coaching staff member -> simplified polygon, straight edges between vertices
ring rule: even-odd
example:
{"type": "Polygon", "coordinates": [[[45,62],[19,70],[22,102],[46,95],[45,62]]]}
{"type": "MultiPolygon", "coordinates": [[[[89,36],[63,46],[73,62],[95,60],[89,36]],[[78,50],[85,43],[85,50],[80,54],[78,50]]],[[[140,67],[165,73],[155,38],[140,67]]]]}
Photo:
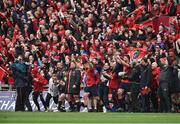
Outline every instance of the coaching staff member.
{"type": "Polygon", "coordinates": [[[13,73],[13,76],[15,80],[15,84],[17,95],[15,109],[15,111],[25,111],[25,105],[27,106],[29,111],[32,111],[32,107],[30,106],[29,97],[29,91],[30,87],[31,83],[30,85],[32,78],[31,80],[31,76],[29,72],[29,67],[23,60],[23,56],[21,55],[19,55],[17,59],[10,67],[13,73]]]}

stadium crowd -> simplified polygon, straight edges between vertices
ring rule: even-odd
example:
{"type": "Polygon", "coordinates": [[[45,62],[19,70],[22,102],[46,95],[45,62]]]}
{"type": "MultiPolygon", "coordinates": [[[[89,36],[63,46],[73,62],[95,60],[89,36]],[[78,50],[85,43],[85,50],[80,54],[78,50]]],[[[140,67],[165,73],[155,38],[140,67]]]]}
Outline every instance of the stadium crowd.
{"type": "Polygon", "coordinates": [[[180,16],[179,7],[180,1],[172,0],[0,0],[0,54],[1,76],[1,81],[15,86],[17,94],[16,105],[16,111],[24,111],[25,104],[29,111],[33,111],[29,102],[29,94],[33,91],[33,100],[40,112],[41,110],[37,99],[39,97],[43,104],[45,110],[49,110],[49,103],[52,97],[55,104],[58,104],[58,111],[65,111],[65,100],[69,105],[69,111],[79,111],[82,106],[84,111],[94,112],[103,111],[152,112],[168,112],[180,110],[180,28],[180,16]],[[143,23],[160,16],[173,17],[168,27],[162,23],[158,25],[158,30],[154,31],[154,25],[149,25],[143,23]],[[48,89],[46,98],[43,97],[44,86],[48,84],[48,89]],[[80,96],[80,91],[84,91],[82,96],[80,96]]]}

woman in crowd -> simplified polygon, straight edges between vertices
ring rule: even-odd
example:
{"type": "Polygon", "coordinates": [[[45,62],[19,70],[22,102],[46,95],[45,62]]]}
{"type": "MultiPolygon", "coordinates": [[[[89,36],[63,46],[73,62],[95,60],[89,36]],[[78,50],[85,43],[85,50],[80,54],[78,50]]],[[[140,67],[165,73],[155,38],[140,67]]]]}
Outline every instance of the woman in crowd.
{"type": "Polygon", "coordinates": [[[38,111],[42,111],[40,110],[40,106],[38,102],[38,98],[40,95],[40,99],[43,105],[45,110],[47,110],[46,104],[44,99],[43,96],[44,87],[47,83],[48,85],[48,82],[45,78],[44,72],[45,71],[41,70],[34,69],[32,73],[33,73],[33,95],[32,93],[33,97],[33,100],[35,104],[38,109],[38,111]]]}

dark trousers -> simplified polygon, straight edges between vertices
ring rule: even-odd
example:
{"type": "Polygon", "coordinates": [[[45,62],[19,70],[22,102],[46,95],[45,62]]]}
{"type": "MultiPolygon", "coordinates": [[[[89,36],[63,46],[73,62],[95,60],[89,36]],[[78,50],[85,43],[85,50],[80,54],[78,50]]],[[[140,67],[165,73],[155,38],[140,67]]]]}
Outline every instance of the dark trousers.
{"type": "Polygon", "coordinates": [[[27,94],[27,98],[25,98],[25,106],[27,107],[28,111],[32,111],[32,107],[29,99],[29,96],[32,91],[32,88],[31,87],[27,87],[27,92],[26,90],[27,94]]]}
{"type": "Polygon", "coordinates": [[[44,100],[42,92],[33,92],[33,100],[38,109],[38,111],[40,111],[40,107],[38,102],[38,98],[40,95],[40,99],[46,111],[46,109],[47,109],[45,100],[44,100]]]}
{"type": "Polygon", "coordinates": [[[16,100],[15,111],[25,111],[25,104],[28,109],[28,111],[32,111],[32,108],[30,104],[29,97],[30,91],[29,87],[21,87],[17,88],[17,96],[16,100]]]}
{"type": "Polygon", "coordinates": [[[152,103],[153,108],[153,112],[158,112],[158,98],[157,91],[156,90],[152,90],[150,94],[150,98],[152,103]]]}
{"type": "MultiPolygon", "coordinates": [[[[112,95],[113,105],[114,105],[113,109],[115,109],[116,112],[119,108],[124,109],[125,109],[125,99],[124,95],[122,99],[118,99],[118,97],[117,90],[119,89],[112,89],[112,95]]],[[[115,110],[113,110],[113,111],[114,111],[115,110]]]]}
{"type": "Polygon", "coordinates": [[[104,106],[108,109],[109,109],[109,100],[108,99],[109,87],[108,87],[104,84],[100,84],[98,89],[99,91],[99,96],[102,101],[104,106]]]}
{"type": "Polygon", "coordinates": [[[112,89],[112,98],[115,109],[118,109],[119,108],[118,97],[117,93],[117,89],[112,89]]]}
{"type": "Polygon", "coordinates": [[[163,112],[170,112],[171,110],[171,105],[170,98],[169,87],[168,83],[162,83],[160,82],[159,94],[160,98],[160,111],[163,112]]]}
{"type": "Polygon", "coordinates": [[[135,112],[139,111],[139,103],[138,99],[139,91],[139,84],[133,83],[132,82],[130,91],[131,93],[131,101],[130,105],[131,107],[131,111],[135,112]]]}
{"type": "Polygon", "coordinates": [[[150,112],[150,94],[144,94],[146,95],[142,95],[142,112],[150,112]]]}
{"type": "Polygon", "coordinates": [[[47,93],[46,100],[46,107],[50,108],[49,107],[50,99],[53,98],[55,104],[58,104],[58,96],[53,97],[53,96],[50,95],[52,94],[47,93]]]}

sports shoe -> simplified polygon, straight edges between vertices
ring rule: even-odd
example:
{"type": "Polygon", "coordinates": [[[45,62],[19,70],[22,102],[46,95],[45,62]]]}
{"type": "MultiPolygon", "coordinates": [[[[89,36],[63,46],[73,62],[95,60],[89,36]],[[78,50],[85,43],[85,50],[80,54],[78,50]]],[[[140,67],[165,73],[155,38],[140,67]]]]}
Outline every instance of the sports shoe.
{"type": "Polygon", "coordinates": [[[58,109],[54,109],[53,112],[58,112],[59,110],[58,109]]]}
{"type": "Polygon", "coordinates": [[[107,113],[107,110],[105,106],[103,106],[103,113],[107,113]]]}
{"type": "Polygon", "coordinates": [[[44,110],[46,111],[44,112],[50,112],[50,109],[48,108],[44,110]]]}
{"type": "Polygon", "coordinates": [[[60,112],[66,112],[66,110],[64,106],[60,108],[60,112]]]}
{"type": "Polygon", "coordinates": [[[81,112],[88,112],[88,110],[86,106],[81,112]]]}

